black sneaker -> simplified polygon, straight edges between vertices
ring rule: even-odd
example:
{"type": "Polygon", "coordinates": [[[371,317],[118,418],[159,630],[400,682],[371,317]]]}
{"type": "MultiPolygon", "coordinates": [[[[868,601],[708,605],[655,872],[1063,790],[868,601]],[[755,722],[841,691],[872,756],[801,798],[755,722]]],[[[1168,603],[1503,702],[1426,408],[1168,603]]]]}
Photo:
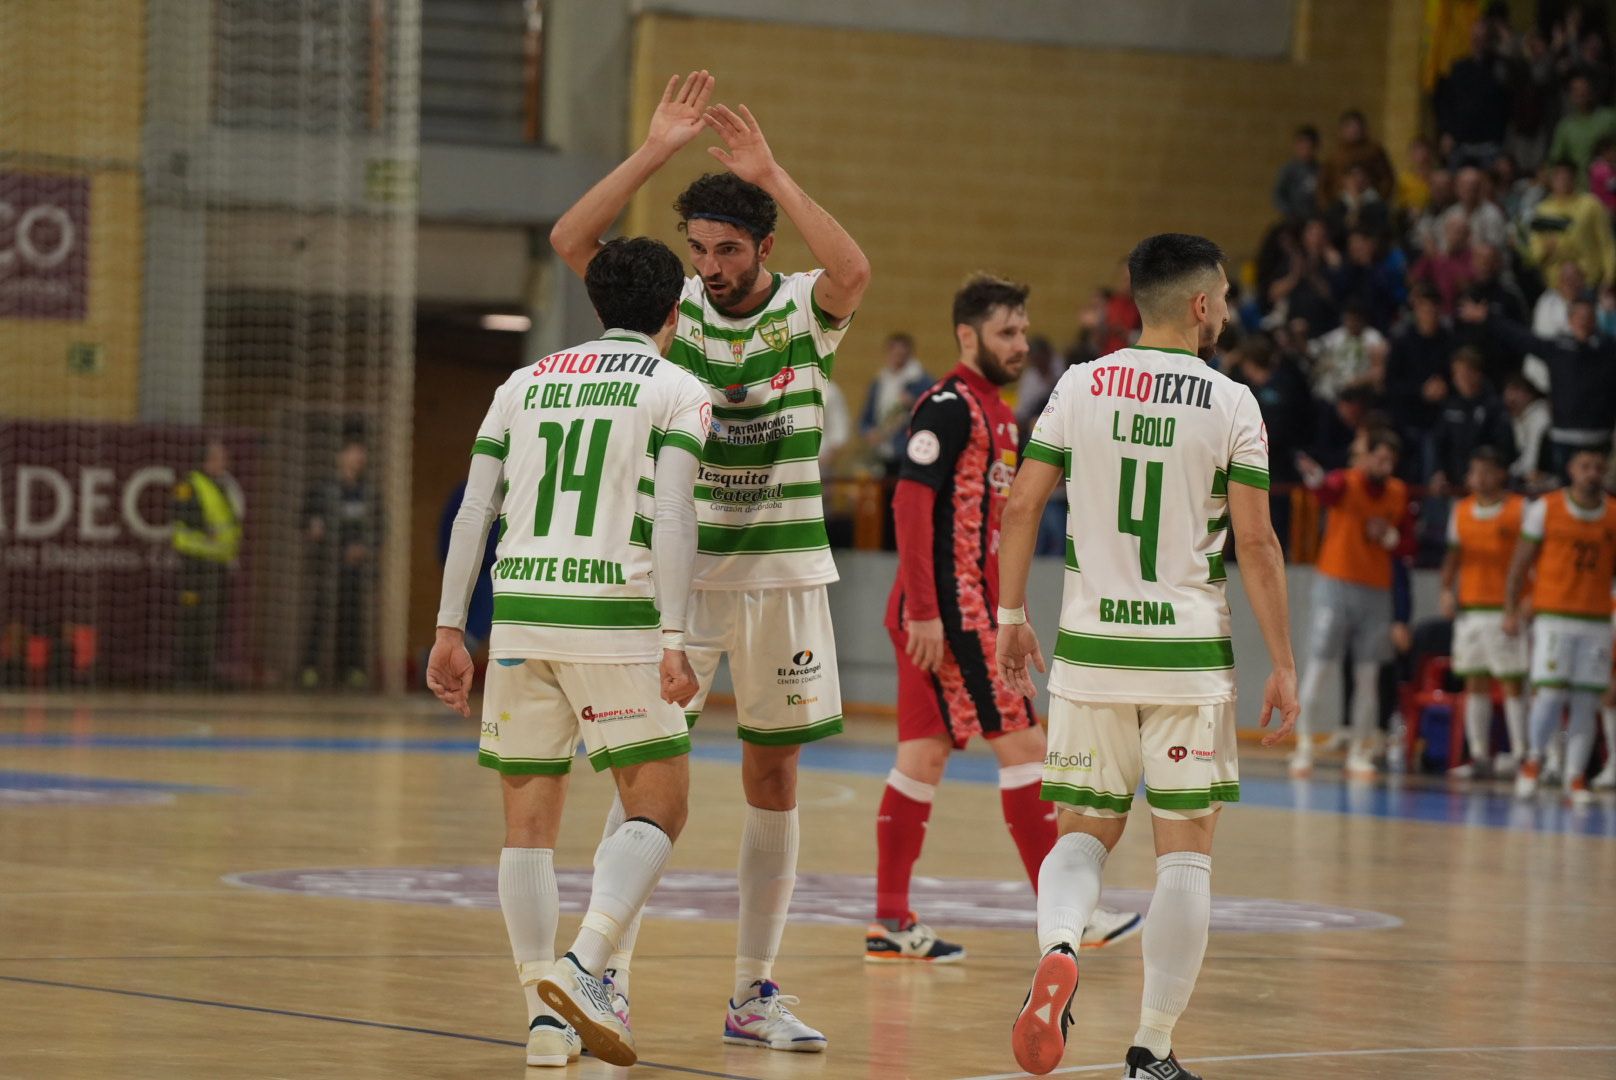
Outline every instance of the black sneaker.
{"type": "Polygon", "coordinates": [[[1182,1066],[1171,1051],[1165,1059],[1159,1059],[1149,1050],[1143,1047],[1135,1046],[1130,1048],[1126,1056],[1127,1070],[1124,1075],[1125,1080],[1136,1078],[1140,1080],[1203,1080],[1200,1076],[1189,1071],[1182,1066]]]}
{"type": "Polygon", "coordinates": [[[1013,1026],[1012,1047],[1017,1062],[1026,1072],[1036,1075],[1047,1074],[1059,1066],[1066,1048],[1068,1031],[1072,1022],[1071,1007],[1078,985],[1078,966],[1075,953],[1063,943],[1052,948],[1041,958],[1026,1000],[1013,1026]]]}

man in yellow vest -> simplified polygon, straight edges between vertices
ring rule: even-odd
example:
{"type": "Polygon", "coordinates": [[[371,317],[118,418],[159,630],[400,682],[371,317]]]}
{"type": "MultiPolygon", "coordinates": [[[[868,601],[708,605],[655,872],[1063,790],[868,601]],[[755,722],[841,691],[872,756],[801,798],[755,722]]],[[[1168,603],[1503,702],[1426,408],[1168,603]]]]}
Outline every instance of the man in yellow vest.
{"type": "Polygon", "coordinates": [[[198,468],[192,470],[176,484],[173,494],[173,521],[172,544],[179,557],[180,607],[175,668],[180,685],[206,687],[214,682],[213,662],[215,645],[221,624],[229,573],[236,563],[242,536],[243,501],[240,488],[228,471],[228,451],[222,442],[214,438],[205,445],[198,468]]]}

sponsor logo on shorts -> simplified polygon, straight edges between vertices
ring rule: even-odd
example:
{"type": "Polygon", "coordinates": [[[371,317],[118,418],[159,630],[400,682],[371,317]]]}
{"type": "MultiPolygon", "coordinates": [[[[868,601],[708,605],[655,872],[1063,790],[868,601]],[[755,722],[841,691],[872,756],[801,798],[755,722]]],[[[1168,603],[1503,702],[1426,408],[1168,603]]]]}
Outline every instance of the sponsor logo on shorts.
{"type": "Polygon", "coordinates": [[[1046,769],[1070,771],[1090,771],[1094,768],[1095,754],[1093,747],[1083,751],[1068,754],[1052,750],[1046,755],[1045,764],[1046,769]]]}
{"type": "Polygon", "coordinates": [[[499,722],[484,720],[481,725],[481,735],[497,739],[500,733],[499,728],[499,722]]]}
{"type": "Polygon", "coordinates": [[[817,703],[819,699],[817,696],[805,696],[798,694],[786,694],[786,704],[790,706],[807,705],[817,703]]]}
{"type": "Polygon", "coordinates": [[[1193,749],[1190,754],[1196,762],[1211,762],[1215,760],[1216,754],[1216,750],[1193,749]]]}
{"type": "Polygon", "coordinates": [[[790,666],[777,668],[777,685],[793,685],[811,681],[818,676],[823,666],[822,662],[817,660],[812,649],[804,649],[795,653],[791,658],[790,666]]]}
{"type": "Polygon", "coordinates": [[[641,719],[648,715],[644,708],[637,708],[598,710],[591,706],[586,705],[581,712],[581,716],[584,721],[592,723],[603,723],[634,719],[641,719]]]}
{"type": "Polygon", "coordinates": [[[1173,746],[1166,752],[1169,759],[1176,763],[1182,761],[1189,756],[1189,751],[1183,746],[1173,746]]]}
{"type": "Polygon", "coordinates": [[[814,656],[813,651],[805,649],[795,654],[792,659],[793,665],[799,667],[805,667],[811,664],[814,656]]]}

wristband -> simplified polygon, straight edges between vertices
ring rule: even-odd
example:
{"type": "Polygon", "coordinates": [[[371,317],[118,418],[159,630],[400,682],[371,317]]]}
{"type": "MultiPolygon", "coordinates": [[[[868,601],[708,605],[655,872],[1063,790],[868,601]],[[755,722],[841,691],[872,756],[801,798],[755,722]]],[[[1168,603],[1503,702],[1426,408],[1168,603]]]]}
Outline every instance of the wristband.
{"type": "Polygon", "coordinates": [[[1012,609],[1001,607],[997,608],[997,621],[999,625],[1024,625],[1027,621],[1025,605],[1012,609]]]}
{"type": "Polygon", "coordinates": [[[686,641],[684,631],[664,630],[661,635],[662,641],[662,648],[666,651],[685,651],[686,641]]]}

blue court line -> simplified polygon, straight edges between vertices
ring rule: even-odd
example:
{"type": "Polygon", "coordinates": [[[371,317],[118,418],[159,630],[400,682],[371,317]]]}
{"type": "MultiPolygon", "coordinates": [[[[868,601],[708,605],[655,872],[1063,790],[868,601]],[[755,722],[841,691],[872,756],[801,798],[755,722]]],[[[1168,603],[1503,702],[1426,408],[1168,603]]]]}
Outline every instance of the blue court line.
{"type": "MultiPolygon", "coordinates": [[[[1548,794],[1541,800],[1515,800],[1508,791],[1448,789],[1415,779],[1405,785],[1395,776],[1377,785],[1354,785],[1328,779],[1297,780],[1249,775],[1241,780],[1242,805],[1307,812],[1356,815],[1431,823],[1611,837],[1616,837],[1616,812],[1601,804],[1576,812],[1548,794]]],[[[0,745],[14,747],[365,753],[391,752],[472,755],[478,742],[468,738],[363,738],[159,736],[0,732],[0,745]]],[[[802,763],[806,769],[882,776],[892,767],[893,749],[849,740],[826,740],[805,745],[802,763]]],[[[988,754],[953,754],[946,774],[958,782],[997,783],[997,761],[988,754]]],[[[732,763],[740,761],[740,745],[715,733],[709,738],[698,734],[691,753],[696,760],[732,763]]]]}
{"type": "MultiPolygon", "coordinates": [[[[336,1023],[512,1047],[526,1047],[526,1042],[370,1020],[297,1011],[102,986],[15,976],[0,975],[0,981],[53,988],[69,989],[166,1002],[195,1005],[258,1014],[336,1023]]],[[[638,1064],[680,1073],[715,1078],[719,1080],[757,1080],[750,1077],[650,1061],[642,1058],[638,1064]]]]}
{"type": "Polygon", "coordinates": [[[221,793],[231,789],[210,786],[111,778],[14,770],[0,770],[0,790],[57,790],[66,789],[78,791],[148,791],[166,793],[221,793]]]}

